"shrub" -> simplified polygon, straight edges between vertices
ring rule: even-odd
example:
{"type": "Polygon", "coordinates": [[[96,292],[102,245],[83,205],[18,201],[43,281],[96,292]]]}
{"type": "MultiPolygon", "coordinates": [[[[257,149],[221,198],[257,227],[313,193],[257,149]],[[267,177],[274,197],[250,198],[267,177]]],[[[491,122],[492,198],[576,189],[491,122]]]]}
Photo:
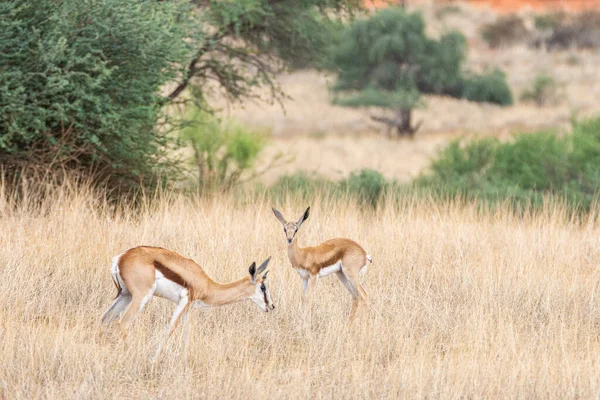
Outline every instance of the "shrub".
{"type": "Polygon", "coordinates": [[[352,173],[347,180],[341,182],[343,188],[350,194],[356,197],[360,204],[369,205],[375,207],[378,203],[386,185],[386,180],[380,172],[370,169],[364,169],[352,173]]]}
{"type": "Polygon", "coordinates": [[[454,179],[466,176],[476,178],[486,170],[492,161],[494,152],[499,144],[498,139],[488,138],[472,141],[465,144],[458,140],[452,142],[443,150],[438,158],[432,162],[430,167],[433,172],[435,177],[443,181],[450,181],[454,179]]]}
{"type": "Polygon", "coordinates": [[[524,134],[516,136],[513,142],[503,143],[497,146],[494,153],[493,163],[486,172],[487,179],[493,182],[503,182],[517,186],[522,189],[531,190],[548,191],[563,188],[569,178],[569,139],[560,137],[554,132],[542,131],[530,134],[524,134]]]}
{"type": "Polygon", "coordinates": [[[561,135],[554,132],[540,132],[515,136],[513,140],[505,143],[489,138],[476,140],[466,143],[462,141],[455,141],[445,148],[433,162],[429,172],[416,179],[414,183],[416,188],[429,190],[433,193],[442,197],[465,196],[469,198],[478,198],[490,203],[500,202],[508,200],[518,207],[542,205],[544,197],[552,197],[565,200],[573,209],[589,208],[595,200],[600,183],[600,118],[574,123],[573,135],[561,135]]]}
{"type": "Polygon", "coordinates": [[[306,172],[302,171],[293,174],[280,177],[278,181],[268,189],[268,194],[275,200],[280,202],[285,200],[287,196],[304,200],[312,200],[315,196],[319,195],[327,197],[334,197],[340,194],[339,186],[337,182],[331,181],[316,175],[310,175],[306,172]]]}
{"type": "Polygon", "coordinates": [[[481,29],[482,38],[486,41],[491,48],[496,48],[521,42],[528,37],[529,33],[522,19],[516,15],[507,15],[499,18],[494,22],[484,25],[481,29]]]}
{"type": "Polygon", "coordinates": [[[386,181],[382,174],[377,171],[370,169],[364,169],[352,172],[348,178],[339,181],[335,181],[324,178],[317,175],[311,175],[305,172],[300,172],[290,175],[283,176],[273,185],[267,191],[268,195],[278,201],[283,201],[288,197],[311,201],[317,196],[328,198],[338,198],[347,195],[356,200],[360,205],[370,207],[376,207],[388,187],[392,187],[392,183],[386,181]]]}
{"type": "Polygon", "coordinates": [[[536,19],[536,25],[539,24],[540,28],[550,32],[547,36],[541,39],[538,43],[533,44],[537,45],[544,43],[549,50],[561,50],[568,49],[572,47],[594,49],[600,48],[600,12],[596,11],[587,11],[571,16],[567,17],[563,14],[556,14],[536,19]]]}
{"type": "Polygon", "coordinates": [[[572,139],[572,151],[570,155],[570,161],[574,174],[573,179],[579,184],[582,191],[589,195],[594,194],[600,186],[600,118],[596,118],[574,124],[572,139]]]}
{"type": "Polygon", "coordinates": [[[222,121],[213,115],[195,108],[188,115],[186,119],[188,124],[181,132],[180,137],[191,144],[194,154],[194,162],[197,169],[199,190],[227,190],[238,184],[243,173],[252,167],[258,155],[267,142],[264,135],[254,132],[248,131],[242,127],[230,121],[222,121]]]}
{"type": "Polygon", "coordinates": [[[61,167],[94,174],[110,187],[127,189],[140,183],[153,183],[157,174],[169,166],[164,150],[169,141],[156,128],[162,102],[158,89],[177,74],[177,65],[188,59],[188,49],[184,39],[188,34],[186,17],[188,6],[178,2],[104,0],[100,2],[89,0],[41,0],[33,2],[11,0],[0,3],[0,121],[0,162],[8,173],[16,174],[24,167],[48,171],[61,167]]]}
{"type": "Polygon", "coordinates": [[[551,103],[556,97],[557,84],[553,77],[546,74],[541,74],[536,77],[531,88],[524,91],[521,96],[521,100],[528,101],[534,101],[539,106],[551,103]]]}
{"type": "Polygon", "coordinates": [[[551,30],[562,24],[566,19],[567,15],[563,12],[551,12],[553,13],[540,14],[534,16],[534,22],[536,29],[541,30],[551,30]]]}
{"type": "Polygon", "coordinates": [[[504,73],[497,69],[493,71],[482,75],[467,75],[463,81],[462,86],[462,97],[471,101],[495,103],[502,105],[511,105],[513,102],[512,94],[506,81],[504,73]]]}

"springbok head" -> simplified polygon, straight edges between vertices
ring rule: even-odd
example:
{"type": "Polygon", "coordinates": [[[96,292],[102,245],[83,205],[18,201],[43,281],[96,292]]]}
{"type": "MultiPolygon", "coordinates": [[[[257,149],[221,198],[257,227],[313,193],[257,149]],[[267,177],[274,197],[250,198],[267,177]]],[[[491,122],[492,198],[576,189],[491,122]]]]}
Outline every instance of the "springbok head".
{"type": "Polygon", "coordinates": [[[272,209],[275,215],[280,222],[283,226],[287,241],[288,245],[292,244],[298,231],[300,227],[309,216],[310,208],[309,206],[305,211],[301,218],[296,222],[290,221],[286,221],[281,212],[272,207],[272,209]]]}
{"type": "Polygon", "coordinates": [[[273,310],[275,307],[273,303],[269,289],[269,283],[267,277],[269,271],[264,272],[271,258],[270,256],[257,269],[255,261],[249,266],[250,283],[253,287],[253,292],[247,297],[250,299],[264,311],[273,310]]]}

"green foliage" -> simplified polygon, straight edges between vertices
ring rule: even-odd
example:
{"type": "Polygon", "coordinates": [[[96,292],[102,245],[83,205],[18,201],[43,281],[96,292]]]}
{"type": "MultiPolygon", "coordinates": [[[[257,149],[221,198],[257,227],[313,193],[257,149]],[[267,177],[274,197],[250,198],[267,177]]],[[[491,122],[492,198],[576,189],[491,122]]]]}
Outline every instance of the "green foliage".
{"type": "Polygon", "coordinates": [[[424,93],[437,94],[444,94],[456,97],[462,97],[461,84],[463,80],[462,72],[462,65],[465,59],[467,46],[466,45],[466,40],[462,34],[457,32],[451,32],[441,36],[439,41],[431,40],[426,40],[426,46],[418,64],[419,66],[419,71],[417,83],[419,90],[424,93]]]}
{"type": "Polygon", "coordinates": [[[288,196],[296,199],[300,199],[304,201],[309,201],[313,199],[318,195],[326,197],[336,197],[340,195],[339,184],[335,182],[326,179],[319,176],[312,176],[305,172],[300,171],[293,174],[280,177],[278,181],[268,189],[268,195],[276,201],[281,202],[285,201],[288,196]]]}
{"type": "MultiPolygon", "coordinates": [[[[94,171],[94,176],[112,188],[128,189],[141,183],[152,184],[158,175],[166,176],[176,164],[167,151],[173,143],[169,141],[166,128],[175,126],[161,111],[163,105],[176,99],[193,82],[193,100],[203,105],[207,88],[216,85],[231,100],[239,101],[251,97],[279,98],[283,95],[274,79],[279,66],[320,66],[340,27],[339,15],[350,15],[361,6],[359,0],[316,0],[299,2],[286,0],[202,1],[174,0],[170,1],[148,0],[131,1],[109,0],[42,0],[34,2],[8,0],[0,3],[0,159],[5,170],[15,173],[25,166],[44,172],[63,167],[69,170],[94,171]],[[180,82],[166,98],[158,94],[166,83],[180,82]],[[265,85],[270,91],[256,90],[265,85]]],[[[226,147],[232,167],[246,169],[255,152],[254,141],[243,135],[232,135],[226,147]]]]}
{"type": "Polygon", "coordinates": [[[570,155],[570,162],[574,171],[572,178],[579,184],[583,191],[587,194],[595,193],[600,186],[600,118],[596,118],[583,121],[575,124],[573,129],[572,142],[572,151],[570,155]]]}
{"type": "Polygon", "coordinates": [[[0,123],[0,161],[9,174],[26,167],[47,170],[60,166],[93,173],[112,188],[128,188],[141,182],[152,183],[157,173],[169,166],[164,157],[166,139],[156,128],[163,99],[158,93],[160,87],[176,75],[177,65],[187,59],[189,51],[184,39],[188,34],[188,6],[178,2],[103,0],[41,0],[33,2],[10,0],[0,3],[0,123]]]}
{"type": "Polygon", "coordinates": [[[200,190],[227,190],[238,184],[243,173],[252,168],[257,157],[266,144],[265,136],[254,132],[250,132],[230,121],[221,121],[213,115],[196,108],[186,118],[188,124],[181,132],[181,139],[190,143],[194,151],[194,160],[198,173],[198,182],[200,190]]]}
{"type": "Polygon", "coordinates": [[[463,58],[464,38],[457,34],[448,35],[443,38],[445,44],[426,38],[424,31],[424,22],[420,14],[410,14],[399,8],[389,8],[378,12],[368,19],[356,20],[342,37],[340,46],[336,49],[333,58],[339,74],[337,82],[333,88],[334,92],[353,91],[366,91],[367,95],[349,102],[353,106],[361,103],[355,100],[362,99],[365,106],[374,105],[372,100],[377,99],[376,105],[397,108],[399,103],[406,103],[405,99],[410,99],[409,103],[415,104],[419,100],[416,96],[420,91],[420,85],[432,90],[443,91],[448,82],[453,81],[452,74],[456,74],[456,66],[463,58]]]}
{"type": "Polygon", "coordinates": [[[534,101],[538,106],[542,106],[551,102],[556,96],[557,84],[553,77],[546,74],[541,74],[536,77],[531,88],[524,91],[521,96],[521,100],[528,101],[534,101]]]}
{"type": "Polygon", "coordinates": [[[497,69],[486,74],[480,75],[468,75],[464,78],[462,88],[462,97],[471,101],[495,103],[501,105],[509,105],[513,104],[513,99],[512,94],[506,80],[505,74],[501,71],[497,69]]]}
{"type": "Polygon", "coordinates": [[[343,189],[356,198],[360,204],[376,207],[384,191],[386,184],[386,180],[380,172],[370,169],[363,169],[359,171],[351,173],[349,178],[341,183],[343,189]]]}
{"type": "Polygon", "coordinates": [[[392,183],[387,181],[380,172],[370,169],[364,169],[352,172],[349,178],[338,181],[333,181],[317,176],[312,176],[304,172],[300,172],[290,175],[283,176],[272,186],[268,190],[268,195],[275,200],[280,202],[285,200],[289,197],[306,201],[311,201],[317,196],[328,198],[339,198],[348,196],[356,200],[358,204],[372,208],[376,207],[392,183]]]}
{"type": "Polygon", "coordinates": [[[501,142],[495,139],[481,139],[468,142],[456,141],[445,148],[433,163],[429,173],[418,178],[415,182],[417,188],[428,189],[445,197],[476,197],[493,203],[509,200],[520,207],[542,205],[544,197],[564,199],[574,209],[588,209],[596,199],[600,182],[600,118],[575,123],[572,135],[560,135],[554,132],[542,132],[518,135],[511,142],[501,142]]]}
{"type": "Polygon", "coordinates": [[[351,15],[362,6],[360,0],[306,0],[302,1],[280,0],[254,0],[232,1],[211,0],[198,3],[196,12],[201,19],[192,41],[196,52],[179,84],[168,97],[175,99],[193,82],[193,95],[205,106],[209,105],[206,101],[207,87],[214,87],[215,82],[230,101],[241,101],[248,98],[256,98],[264,100],[282,99],[283,94],[275,79],[275,74],[285,67],[297,68],[325,66],[330,48],[334,45],[341,26],[340,17],[351,15]],[[266,86],[268,91],[259,89],[266,86]]]}
{"type": "Polygon", "coordinates": [[[438,41],[425,36],[425,24],[420,13],[407,13],[404,9],[391,7],[381,10],[370,17],[353,22],[341,37],[340,42],[333,55],[333,63],[337,68],[338,78],[332,89],[336,95],[333,102],[350,107],[373,106],[395,109],[412,108],[419,104],[420,93],[444,94],[456,97],[467,97],[473,100],[491,102],[502,104],[510,104],[512,99],[503,74],[498,71],[479,77],[471,76],[467,78],[463,77],[462,66],[465,58],[466,44],[465,38],[458,32],[445,33],[438,41]]]}
{"type": "Polygon", "coordinates": [[[472,141],[465,145],[458,140],[453,141],[444,149],[439,157],[434,161],[430,167],[434,175],[441,180],[446,181],[466,176],[476,182],[481,172],[485,171],[491,162],[494,153],[499,143],[496,139],[485,138],[480,140],[472,141]]]}
{"type": "Polygon", "coordinates": [[[384,90],[378,90],[374,88],[368,88],[353,95],[348,95],[341,97],[336,97],[333,99],[333,103],[341,106],[354,107],[368,106],[398,108],[398,109],[405,108],[414,108],[423,104],[418,91],[404,91],[392,92],[384,90]]]}

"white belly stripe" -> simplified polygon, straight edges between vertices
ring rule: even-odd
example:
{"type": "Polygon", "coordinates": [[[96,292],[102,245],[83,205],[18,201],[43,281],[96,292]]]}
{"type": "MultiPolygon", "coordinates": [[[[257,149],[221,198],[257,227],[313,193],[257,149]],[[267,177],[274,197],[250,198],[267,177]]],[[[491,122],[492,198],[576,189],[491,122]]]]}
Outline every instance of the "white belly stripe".
{"type": "Polygon", "coordinates": [[[341,261],[339,261],[334,264],[326,267],[324,267],[319,271],[319,275],[320,277],[324,277],[329,275],[334,272],[340,271],[342,269],[342,265],[341,261]]]}
{"type": "Polygon", "coordinates": [[[154,293],[155,295],[172,301],[178,303],[181,297],[184,293],[184,291],[187,292],[187,289],[165,277],[159,270],[156,270],[156,289],[154,293]]]}

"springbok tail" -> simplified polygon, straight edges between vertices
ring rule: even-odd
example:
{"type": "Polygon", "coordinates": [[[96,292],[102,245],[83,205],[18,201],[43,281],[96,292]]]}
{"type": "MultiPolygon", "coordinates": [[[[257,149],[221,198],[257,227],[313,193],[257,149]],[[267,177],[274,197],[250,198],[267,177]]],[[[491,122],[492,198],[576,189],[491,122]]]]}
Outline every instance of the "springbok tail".
{"type": "Polygon", "coordinates": [[[117,256],[112,259],[111,270],[111,276],[116,287],[118,291],[117,296],[117,297],[121,294],[122,290],[122,287],[120,283],[119,270],[118,263],[120,258],[120,254],[119,256],[117,256]]]}
{"type": "Polygon", "coordinates": [[[372,263],[372,257],[369,253],[368,255],[367,253],[366,258],[369,262],[370,263],[372,263]]]}

